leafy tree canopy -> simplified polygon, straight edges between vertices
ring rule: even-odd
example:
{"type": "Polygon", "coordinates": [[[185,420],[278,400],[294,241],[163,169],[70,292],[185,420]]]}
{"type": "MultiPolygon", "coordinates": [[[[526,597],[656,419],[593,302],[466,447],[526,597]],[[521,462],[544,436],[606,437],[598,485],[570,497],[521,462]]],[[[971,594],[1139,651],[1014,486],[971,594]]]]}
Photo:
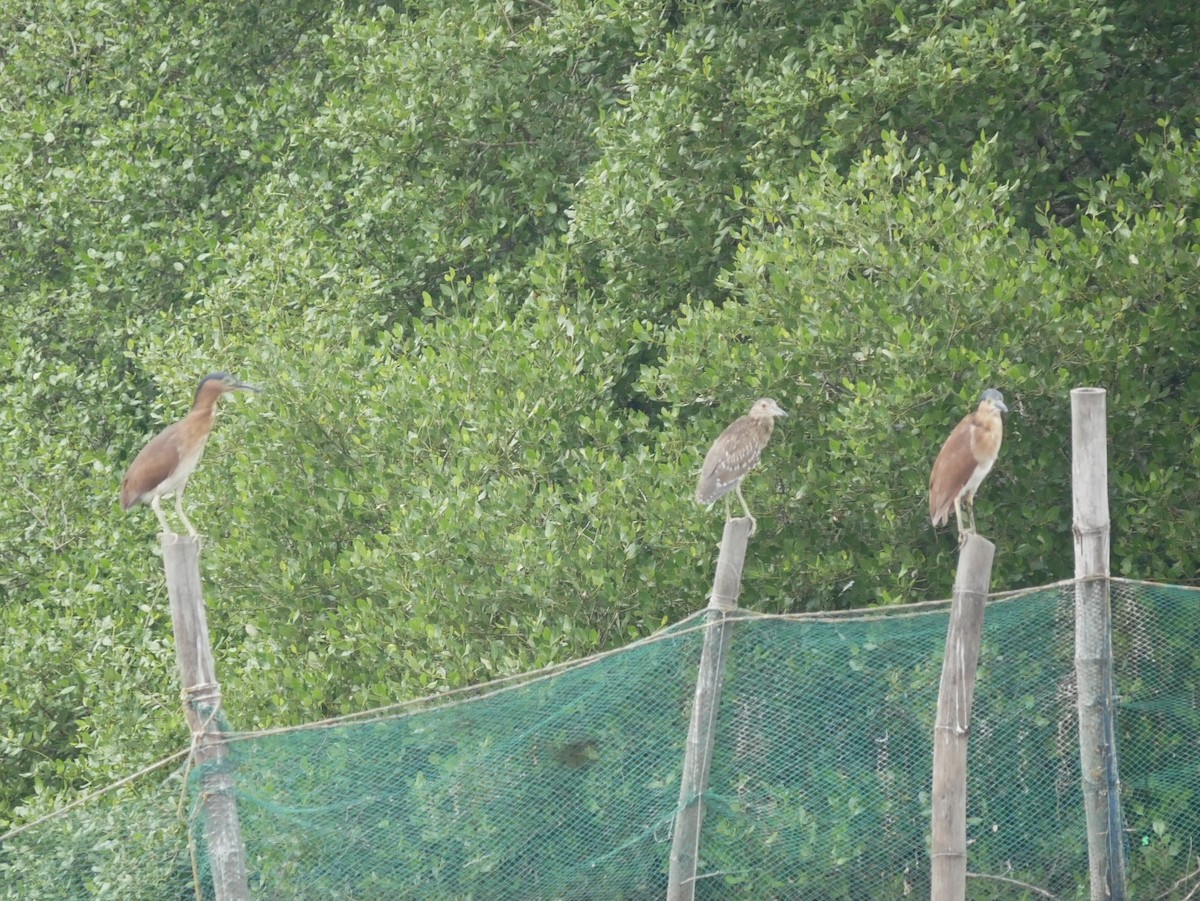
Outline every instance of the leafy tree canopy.
{"type": "Polygon", "coordinates": [[[1187,4],[924,2],[437,2],[339,7],[303,0],[230,7],[137,0],[16,0],[0,14],[0,452],[0,827],[176,748],[183,739],[165,594],[150,514],[121,515],[115,500],[122,471],[150,435],[183,413],[200,376],[221,368],[268,387],[262,397],[230,399],[189,493],[191,516],[207,537],[203,572],[228,712],[244,728],[308,721],[585,654],[647,633],[703,605],[721,519],[690,499],[707,444],[760,394],[790,410],[745,491],[761,522],[746,568],[744,605],[781,611],[891,604],[948,594],[955,540],[928,527],[924,490],[937,445],[988,385],[1003,389],[1012,409],[1000,462],[980,496],[979,525],[999,546],[994,585],[1011,589],[1071,575],[1068,389],[1089,383],[1109,389],[1114,571],[1191,582],[1198,572],[1197,269],[1200,148],[1196,130],[1200,11],[1187,4]]]}

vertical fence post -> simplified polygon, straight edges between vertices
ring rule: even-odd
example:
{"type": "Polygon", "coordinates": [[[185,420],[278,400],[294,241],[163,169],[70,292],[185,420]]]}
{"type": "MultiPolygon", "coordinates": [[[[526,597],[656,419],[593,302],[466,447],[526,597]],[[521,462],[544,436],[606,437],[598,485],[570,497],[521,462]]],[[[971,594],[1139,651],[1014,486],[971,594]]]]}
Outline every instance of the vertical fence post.
{"type": "Polygon", "coordinates": [[[1126,897],[1123,822],[1120,806],[1116,735],[1115,687],[1112,656],[1109,569],[1110,531],[1107,479],[1106,391],[1098,388],[1078,388],[1071,391],[1073,522],[1075,557],[1075,662],[1082,783],[1087,825],[1091,901],[1123,901],[1126,897]]]}
{"type": "Polygon", "coordinates": [[[164,534],[160,536],[183,694],[184,710],[193,737],[194,763],[201,771],[201,806],[216,901],[250,901],[248,880],[232,777],[225,765],[226,749],[217,715],[220,710],[220,688],[216,680],[200,577],[199,562],[200,540],[197,536],[164,534]]]}
{"type": "Polygon", "coordinates": [[[689,726],[677,813],[673,831],[667,897],[668,901],[690,901],[694,898],[704,806],[704,794],[707,789],[726,660],[732,634],[733,621],[728,615],[736,611],[751,522],[747,517],[725,521],[711,597],[707,609],[707,620],[691,719],[689,726]]]}
{"type": "Polygon", "coordinates": [[[931,861],[931,898],[935,901],[963,901],[966,887],[966,788],[968,738],[986,601],[995,549],[991,542],[976,534],[969,534],[959,556],[940,683],[934,735],[932,786],[931,861]]]}

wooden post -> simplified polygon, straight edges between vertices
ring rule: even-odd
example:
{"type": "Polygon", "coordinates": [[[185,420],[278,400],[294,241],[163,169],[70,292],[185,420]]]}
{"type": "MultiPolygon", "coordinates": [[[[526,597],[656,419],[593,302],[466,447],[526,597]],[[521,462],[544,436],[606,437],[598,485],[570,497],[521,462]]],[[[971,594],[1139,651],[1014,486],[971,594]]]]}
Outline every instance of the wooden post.
{"type": "Polygon", "coordinates": [[[732,634],[733,620],[728,615],[736,611],[751,524],[749,518],[738,518],[725,521],[712,591],[707,610],[707,621],[685,754],[678,805],[672,840],[667,897],[668,901],[692,901],[695,893],[705,792],[708,786],[725,665],[732,634]]]}
{"type": "Polygon", "coordinates": [[[249,901],[250,894],[232,777],[225,765],[226,750],[218,717],[221,699],[210,643],[199,570],[200,540],[197,536],[160,534],[179,667],[183,689],[184,711],[193,736],[194,762],[201,771],[201,806],[216,901],[249,901]]]}
{"type": "Polygon", "coordinates": [[[995,549],[992,543],[976,534],[970,534],[961,550],[954,588],[937,705],[933,753],[931,855],[931,898],[935,901],[961,901],[965,898],[966,878],[966,786],[968,738],[986,601],[995,549]]]}
{"type": "Polygon", "coordinates": [[[1090,879],[1091,901],[1123,901],[1127,897],[1117,758],[1109,580],[1110,523],[1107,494],[1106,401],[1105,389],[1079,388],[1071,391],[1072,427],[1072,475],[1075,560],[1075,662],[1082,783],[1087,826],[1090,879]]]}

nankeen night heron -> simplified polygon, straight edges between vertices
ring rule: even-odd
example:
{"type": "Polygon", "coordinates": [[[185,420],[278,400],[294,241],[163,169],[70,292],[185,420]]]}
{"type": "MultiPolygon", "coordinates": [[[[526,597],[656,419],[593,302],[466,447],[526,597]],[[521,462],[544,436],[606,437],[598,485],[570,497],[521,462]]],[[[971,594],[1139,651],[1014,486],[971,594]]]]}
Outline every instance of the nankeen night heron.
{"type": "Polygon", "coordinates": [[[735,491],[751,524],[751,536],[756,530],[756,521],[749,509],[742,493],[741,480],[757,464],[774,428],[774,417],[787,415],[772,398],[761,398],[754,403],[747,414],[740,417],[724,430],[712,445],[705,458],[695,495],[697,502],[707,506],[724,495],[727,520],[731,516],[729,492],[735,491]]]}
{"type": "Polygon", "coordinates": [[[122,509],[127,510],[139,503],[148,503],[155,513],[165,534],[176,534],[169,526],[160,506],[160,497],[173,492],[175,496],[175,509],[190,535],[195,536],[197,532],[183,511],[182,501],[187,482],[200,460],[214,422],[217,401],[225,393],[238,390],[259,391],[256,387],[237,381],[227,373],[219,372],[206,376],[199,384],[191,410],[186,417],[164,429],[144,447],[127,470],[122,485],[120,498],[122,509]]]}
{"type": "Polygon", "coordinates": [[[1008,412],[1001,392],[989,388],[983,392],[977,409],[963,418],[944,443],[934,463],[930,478],[930,515],[934,527],[948,522],[950,508],[954,508],[960,543],[976,531],[973,506],[975,493],[997,459],[1003,436],[1003,413],[1008,412]],[[963,503],[967,512],[967,523],[963,522],[963,503]]]}

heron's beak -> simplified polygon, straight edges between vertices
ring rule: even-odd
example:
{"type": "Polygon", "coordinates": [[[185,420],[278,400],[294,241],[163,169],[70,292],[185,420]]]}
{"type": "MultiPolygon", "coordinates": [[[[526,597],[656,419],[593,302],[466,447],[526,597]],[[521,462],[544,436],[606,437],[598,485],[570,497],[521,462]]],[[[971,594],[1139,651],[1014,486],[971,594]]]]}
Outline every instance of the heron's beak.
{"type": "Polygon", "coordinates": [[[230,386],[232,390],[246,390],[258,393],[260,393],[262,389],[256,386],[245,383],[238,382],[230,386]]]}

